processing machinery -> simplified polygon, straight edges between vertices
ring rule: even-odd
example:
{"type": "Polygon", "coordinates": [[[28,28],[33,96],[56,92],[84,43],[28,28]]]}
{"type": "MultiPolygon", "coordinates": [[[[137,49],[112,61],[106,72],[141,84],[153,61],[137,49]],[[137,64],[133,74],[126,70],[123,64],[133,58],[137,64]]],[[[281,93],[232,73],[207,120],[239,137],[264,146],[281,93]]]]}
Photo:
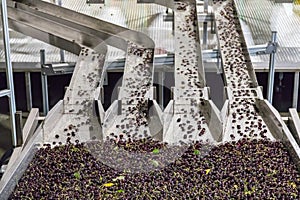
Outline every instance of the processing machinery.
{"type": "MultiPolygon", "coordinates": [[[[74,135],[71,142],[78,140],[82,142],[93,140],[104,140],[121,137],[125,139],[140,139],[150,137],[171,144],[189,143],[197,140],[215,145],[244,138],[278,140],[284,143],[298,168],[300,164],[300,149],[294,138],[278,113],[270,103],[264,99],[256,78],[239,20],[236,16],[235,1],[214,1],[215,21],[216,30],[219,43],[223,74],[225,85],[224,91],[226,98],[223,108],[220,112],[210,97],[210,91],[206,84],[199,33],[197,14],[197,3],[193,0],[155,1],[157,0],[137,1],[141,3],[155,3],[173,10],[174,44],[174,70],[175,84],[172,90],[172,99],[163,111],[155,100],[155,89],[153,85],[155,42],[145,34],[81,14],[53,4],[37,0],[8,0],[8,7],[9,27],[14,30],[30,36],[79,55],[71,81],[63,100],[59,101],[36,130],[29,126],[30,119],[25,126],[28,130],[24,135],[24,143],[22,147],[15,148],[14,152],[0,183],[0,194],[7,198],[11,192],[38,148],[46,144],[54,146],[63,144],[67,141],[69,129],[74,135]],[[105,71],[105,62],[108,44],[126,52],[122,85],[118,89],[118,97],[105,112],[103,108],[103,75],[105,71]]],[[[30,125],[37,124],[32,121],[30,125]]]]}

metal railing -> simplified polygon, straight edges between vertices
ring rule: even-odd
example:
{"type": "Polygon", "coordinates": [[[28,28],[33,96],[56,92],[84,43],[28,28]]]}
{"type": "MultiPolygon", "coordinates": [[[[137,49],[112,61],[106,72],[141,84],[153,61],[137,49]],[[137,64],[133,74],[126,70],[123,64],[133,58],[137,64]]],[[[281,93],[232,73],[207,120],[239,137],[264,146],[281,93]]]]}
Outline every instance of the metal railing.
{"type": "Polygon", "coordinates": [[[16,122],[15,120],[16,108],[14,91],[14,87],[13,74],[12,65],[10,57],[10,52],[9,35],[8,26],[7,7],[6,0],[1,0],[1,16],[2,24],[3,38],[5,51],[6,71],[7,87],[9,88],[0,91],[0,97],[2,97],[6,96],[9,98],[9,102],[10,116],[11,126],[12,138],[13,146],[17,146],[16,122]]]}

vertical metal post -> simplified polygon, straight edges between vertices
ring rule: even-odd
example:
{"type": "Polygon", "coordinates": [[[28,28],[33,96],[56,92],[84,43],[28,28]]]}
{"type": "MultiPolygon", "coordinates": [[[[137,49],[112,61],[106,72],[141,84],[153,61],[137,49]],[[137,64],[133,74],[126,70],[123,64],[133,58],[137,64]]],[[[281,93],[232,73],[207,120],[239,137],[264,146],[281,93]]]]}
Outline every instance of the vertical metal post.
{"type": "Polygon", "coordinates": [[[164,109],[164,86],[165,72],[158,72],[158,76],[159,92],[159,102],[161,109],[164,109]]]}
{"type": "Polygon", "coordinates": [[[297,109],[298,104],[299,92],[298,94],[299,90],[299,71],[297,71],[296,73],[295,71],[294,81],[294,85],[293,96],[293,100],[292,107],[297,109]]]}
{"type": "Polygon", "coordinates": [[[63,63],[65,62],[65,51],[62,49],[60,49],[60,62],[63,63]]]}
{"type": "Polygon", "coordinates": [[[206,48],[207,48],[207,44],[208,34],[208,23],[207,22],[203,22],[203,44],[205,47],[206,48]]]}
{"type": "MultiPolygon", "coordinates": [[[[60,61],[61,63],[65,62],[65,51],[62,49],[60,49],[60,61]]],[[[57,4],[60,6],[62,6],[62,0],[58,0],[57,4]]]]}
{"type": "Polygon", "coordinates": [[[1,0],[1,15],[2,25],[3,37],[5,52],[6,69],[8,90],[9,89],[10,90],[9,99],[10,114],[12,138],[13,146],[17,146],[17,139],[15,121],[16,106],[15,103],[14,87],[13,74],[12,65],[10,57],[10,53],[9,36],[8,24],[7,7],[6,0],[1,0]]]}
{"type": "MultiPolygon", "coordinates": [[[[272,104],[273,98],[274,79],[275,73],[275,55],[276,51],[274,51],[270,54],[269,69],[268,86],[267,97],[268,101],[272,104]]],[[[272,38],[271,42],[274,43],[276,42],[277,33],[276,31],[272,31],[272,38]]]]}
{"type": "Polygon", "coordinates": [[[217,61],[216,66],[217,64],[217,70],[218,74],[219,74],[223,73],[222,68],[222,57],[221,59],[220,45],[219,48],[217,49],[219,49],[217,53],[217,61]]]}
{"type": "Polygon", "coordinates": [[[215,34],[215,23],[214,18],[211,22],[211,34],[215,34]]]}
{"type": "Polygon", "coordinates": [[[204,13],[208,13],[208,0],[204,0],[204,13]]]}
{"type": "Polygon", "coordinates": [[[175,13],[173,9],[172,11],[173,18],[172,25],[172,33],[174,36],[175,32],[174,34],[175,30],[175,13]]]}
{"type": "Polygon", "coordinates": [[[21,111],[17,111],[16,114],[16,125],[17,141],[17,146],[22,146],[23,142],[23,126],[22,117],[22,113],[21,111]]]}
{"type": "MultiPolygon", "coordinates": [[[[43,111],[45,116],[46,116],[49,110],[49,105],[48,94],[48,90],[47,75],[46,73],[42,71],[41,77],[42,85],[42,89],[43,105],[43,111]]],[[[42,68],[45,63],[45,50],[43,49],[41,50],[40,51],[40,58],[41,66],[42,68]]]]}
{"type": "Polygon", "coordinates": [[[30,111],[32,108],[32,97],[31,82],[31,77],[30,72],[25,72],[25,77],[26,93],[27,109],[27,111],[30,111]]]}
{"type": "Polygon", "coordinates": [[[118,100],[118,115],[122,115],[122,100],[118,100]]]}
{"type": "MultiPolygon", "coordinates": [[[[203,22],[203,43],[205,47],[207,47],[208,31],[208,24],[207,22],[203,22]]],[[[206,13],[207,15],[208,11],[208,0],[204,0],[204,13],[206,13]]]]}

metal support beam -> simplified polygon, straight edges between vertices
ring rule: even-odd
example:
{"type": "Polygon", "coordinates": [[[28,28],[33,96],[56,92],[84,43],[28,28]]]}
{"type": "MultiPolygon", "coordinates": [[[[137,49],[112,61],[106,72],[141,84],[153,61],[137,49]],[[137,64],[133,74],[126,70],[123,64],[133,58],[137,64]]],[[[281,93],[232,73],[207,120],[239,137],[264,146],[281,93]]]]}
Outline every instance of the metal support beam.
{"type": "Polygon", "coordinates": [[[11,91],[8,89],[3,89],[5,90],[1,90],[0,93],[0,97],[8,96],[9,98],[11,91]]]}
{"type": "MultiPolygon", "coordinates": [[[[154,58],[154,64],[156,68],[156,70],[158,69],[167,68],[166,66],[174,65],[174,54],[170,53],[171,54],[157,55],[154,58]]],[[[116,71],[123,70],[125,63],[125,58],[121,58],[107,63],[107,70],[108,72],[112,71],[116,71]]],[[[218,59],[217,64],[221,65],[220,59],[220,55],[217,49],[213,49],[211,50],[202,50],[202,57],[204,61],[211,59],[218,59]]],[[[251,55],[256,55],[257,52],[266,50],[266,45],[255,45],[257,46],[249,47],[248,50],[251,55]]],[[[222,71],[221,66],[220,67],[220,71],[222,71]]]]}
{"type": "Polygon", "coordinates": [[[28,111],[30,111],[32,108],[32,96],[31,81],[31,77],[30,72],[25,72],[25,78],[26,94],[27,110],[28,111]]]}
{"type": "MultiPolygon", "coordinates": [[[[74,69],[76,63],[58,63],[54,64],[46,64],[49,66],[49,70],[46,71],[48,76],[53,75],[57,75],[61,74],[72,73],[74,69]],[[51,69],[53,71],[50,73],[51,69]]],[[[164,70],[163,67],[169,68],[168,67],[174,64],[174,54],[170,53],[169,54],[159,55],[155,55],[155,65],[156,69],[164,70]]],[[[14,63],[14,72],[41,72],[41,67],[37,67],[40,63],[31,62],[33,63],[14,63]]],[[[218,61],[211,59],[216,59],[220,56],[217,49],[208,49],[206,50],[202,50],[202,57],[204,62],[209,63],[215,63],[218,61]]],[[[107,68],[108,72],[114,71],[118,71],[123,70],[125,59],[121,58],[113,61],[108,61],[108,66],[107,68]]],[[[248,49],[250,55],[256,55],[258,51],[265,51],[267,46],[265,43],[264,45],[260,45],[250,46],[248,49]]],[[[288,67],[277,69],[277,71],[281,71],[285,72],[286,71],[293,72],[298,71],[299,66],[295,64],[291,65],[289,62],[288,67]]],[[[0,72],[3,72],[5,69],[4,63],[0,61],[0,72]]],[[[256,64],[256,66],[258,71],[266,71],[264,65],[258,68],[256,64]]],[[[277,66],[279,65],[277,62],[277,66]]]]}
{"type": "Polygon", "coordinates": [[[163,15],[163,21],[168,22],[173,22],[174,17],[173,14],[173,10],[172,13],[167,13],[163,15]]]}
{"type": "MultiPolygon", "coordinates": [[[[203,22],[203,44],[206,50],[207,47],[208,33],[208,22],[203,22]]],[[[204,0],[204,13],[207,14],[208,12],[208,0],[204,0]]]]}
{"type": "MultiPolygon", "coordinates": [[[[213,14],[209,13],[198,13],[197,15],[198,21],[199,23],[208,22],[212,22],[214,21],[214,17],[213,14]]],[[[174,16],[173,13],[166,13],[168,14],[164,14],[163,17],[163,21],[168,22],[172,22],[174,20],[174,16]]]]}
{"type": "MultiPolygon", "coordinates": [[[[62,49],[60,49],[60,61],[61,63],[65,62],[65,51],[62,49]]],[[[57,5],[62,6],[62,0],[58,0],[57,5]]]]}
{"type": "Polygon", "coordinates": [[[59,75],[64,74],[72,74],[74,70],[76,64],[74,63],[64,63],[66,62],[62,63],[46,64],[42,65],[42,69],[41,70],[44,75],[51,76],[59,75]]]}
{"type": "Polygon", "coordinates": [[[174,34],[175,28],[175,24],[174,19],[175,17],[174,16],[175,14],[173,10],[172,11],[173,18],[172,23],[172,33],[174,36],[175,32],[174,34]]]}
{"type": "MultiPolygon", "coordinates": [[[[43,112],[45,116],[46,116],[49,110],[49,104],[48,95],[48,91],[47,74],[43,72],[42,71],[41,77],[42,85],[42,89],[43,105],[43,112]]],[[[45,50],[43,49],[41,50],[40,51],[40,58],[41,66],[45,65],[45,50]]]]}
{"type": "Polygon", "coordinates": [[[86,0],[86,3],[89,4],[103,4],[106,2],[103,0],[86,0]]]}
{"type": "Polygon", "coordinates": [[[204,0],[204,12],[207,13],[208,13],[208,0],[204,0]]]}
{"type": "MultiPolygon", "coordinates": [[[[104,76],[103,81],[103,85],[106,86],[109,84],[108,81],[108,77],[107,70],[105,70],[103,74],[104,76]]],[[[125,63],[124,64],[125,66],[125,63]]]]}
{"type": "Polygon", "coordinates": [[[22,113],[21,111],[17,111],[16,114],[16,125],[17,141],[17,145],[18,147],[22,146],[23,142],[23,126],[22,117],[22,113]]]}
{"type": "Polygon", "coordinates": [[[49,107],[48,94],[48,88],[47,75],[43,74],[42,75],[42,88],[43,104],[43,112],[45,116],[46,116],[49,111],[49,107]]]}
{"type": "MultiPolygon", "coordinates": [[[[274,80],[275,72],[275,58],[276,48],[271,52],[270,56],[269,69],[270,69],[269,73],[268,82],[268,86],[267,97],[268,101],[272,104],[273,98],[274,80]]],[[[277,32],[276,31],[272,31],[272,38],[271,43],[274,44],[276,43],[277,32]]]]}
{"type": "Polygon", "coordinates": [[[293,96],[293,100],[292,107],[296,109],[297,109],[298,104],[299,92],[299,71],[297,72],[295,72],[294,79],[294,85],[293,96]]]}
{"type": "Polygon", "coordinates": [[[159,104],[162,110],[164,109],[164,84],[165,76],[165,72],[158,72],[158,85],[159,89],[158,87],[159,94],[158,96],[159,100],[159,104]]]}
{"type": "Polygon", "coordinates": [[[211,20],[211,34],[215,34],[216,32],[216,24],[214,20],[211,20]]]}
{"type": "Polygon", "coordinates": [[[65,51],[62,49],[60,49],[60,62],[63,63],[65,62],[65,51]]]}
{"type": "Polygon", "coordinates": [[[207,46],[208,34],[208,24],[209,23],[205,22],[203,24],[203,44],[206,50],[207,46]]]}
{"type": "Polygon", "coordinates": [[[287,123],[291,132],[293,135],[293,136],[298,144],[299,146],[300,144],[300,120],[299,115],[296,108],[290,108],[289,111],[290,116],[288,118],[288,123],[287,123]]]}
{"type": "Polygon", "coordinates": [[[16,123],[15,120],[16,107],[15,102],[14,87],[13,74],[12,65],[10,57],[10,52],[9,35],[8,24],[7,7],[6,0],[1,0],[1,13],[2,27],[3,37],[5,52],[6,70],[7,80],[8,90],[10,90],[9,99],[10,114],[11,126],[12,138],[13,146],[17,146],[16,123]]]}

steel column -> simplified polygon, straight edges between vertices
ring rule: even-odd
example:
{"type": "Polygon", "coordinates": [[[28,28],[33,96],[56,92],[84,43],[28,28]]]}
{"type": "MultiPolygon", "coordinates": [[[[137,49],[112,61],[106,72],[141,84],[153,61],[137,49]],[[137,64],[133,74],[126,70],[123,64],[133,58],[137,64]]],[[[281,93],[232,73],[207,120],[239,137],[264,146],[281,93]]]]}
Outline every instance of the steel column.
{"type": "Polygon", "coordinates": [[[30,72],[25,72],[25,77],[26,93],[27,109],[27,111],[30,111],[32,108],[32,96],[31,81],[31,77],[30,72]]]}
{"type": "Polygon", "coordinates": [[[164,109],[164,84],[165,76],[165,72],[158,72],[158,84],[159,90],[158,88],[159,94],[159,103],[162,110],[164,109]]]}
{"type": "MultiPolygon", "coordinates": [[[[65,51],[62,49],[60,49],[60,61],[61,63],[65,62],[65,51]]],[[[62,0],[58,0],[57,5],[62,6],[62,0]]]]}
{"type": "Polygon", "coordinates": [[[8,96],[9,98],[11,91],[12,90],[6,89],[2,90],[0,92],[0,97],[8,96]]]}
{"type": "Polygon", "coordinates": [[[15,102],[14,87],[13,74],[12,65],[10,57],[9,33],[8,26],[7,7],[6,0],[1,0],[1,13],[3,37],[5,52],[6,70],[7,80],[8,90],[10,90],[9,99],[10,114],[12,138],[13,146],[17,146],[16,123],[15,120],[16,107],[15,102]]]}
{"type": "MultiPolygon", "coordinates": [[[[206,48],[207,48],[208,32],[208,24],[209,23],[205,22],[203,24],[203,44],[205,47],[206,48]]],[[[207,15],[208,11],[208,0],[204,0],[204,13],[206,13],[207,15]]]]}
{"type": "Polygon", "coordinates": [[[293,96],[293,100],[292,107],[297,109],[298,104],[299,92],[299,71],[297,72],[295,72],[294,81],[294,85],[293,96]]]}
{"type": "MultiPolygon", "coordinates": [[[[272,104],[273,98],[274,79],[275,73],[275,55],[276,51],[273,51],[270,55],[269,69],[268,86],[267,98],[270,103],[272,104]]],[[[272,38],[271,43],[276,43],[277,32],[276,31],[272,31],[272,38]]]]}
{"type": "MultiPolygon", "coordinates": [[[[43,112],[45,116],[46,116],[49,110],[49,104],[48,95],[48,91],[47,74],[43,72],[42,72],[41,76],[42,88],[43,106],[43,112]]],[[[43,49],[41,50],[40,51],[40,58],[41,66],[42,68],[45,63],[45,50],[43,49]]]]}

